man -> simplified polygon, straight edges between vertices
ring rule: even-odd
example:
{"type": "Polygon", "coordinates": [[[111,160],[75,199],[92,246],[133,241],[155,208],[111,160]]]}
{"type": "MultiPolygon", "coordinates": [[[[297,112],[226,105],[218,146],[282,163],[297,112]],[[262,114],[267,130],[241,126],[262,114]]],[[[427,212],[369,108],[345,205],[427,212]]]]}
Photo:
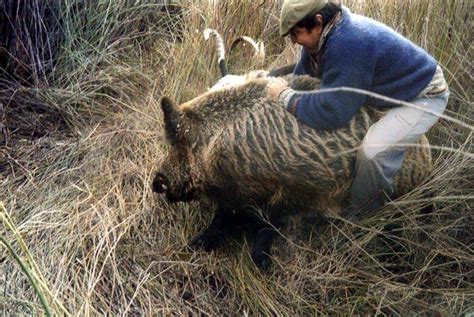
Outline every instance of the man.
{"type": "Polygon", "coordinates": [[[344,87],[357,88],[414,104],[417,107],[399,106],[379,99],[351,92],[303,93],[292,90],[279,80],[268,86],[267,97],[282,101],[288,110],[302,123],[317,129],[336,129],[347,124],[362,105],[380,108],[390,108],[386,115],[369,129],[358,152],[350,196],[350,205],[345,211],[345,215],[356,218],[362,213],[376,210],[384,205],[384,192],[390,194],[393,190],[393,178],[402,165],[405,149],[403,145],[415,142],[437,122],[439,116],[445,109],[450,94],[441,69],[431,55],[387,26],[371,19],[351,13],[347,8],[325,0],[285,0],[281,10],[280,25],[280,35],[285,36],[289,34],[293,43],[303,46],[301,57],[293,73],[300,75],[305,74],[321,78],[321,89],[344,87]]]}

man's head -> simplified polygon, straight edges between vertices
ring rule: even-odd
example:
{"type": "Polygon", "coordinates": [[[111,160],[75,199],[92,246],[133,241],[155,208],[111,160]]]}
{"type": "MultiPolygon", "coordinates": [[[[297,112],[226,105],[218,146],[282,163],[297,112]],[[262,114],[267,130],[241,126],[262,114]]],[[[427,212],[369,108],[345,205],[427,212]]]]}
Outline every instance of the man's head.
{"type": "Polygon", "coordinates": [[[316,50],[324,28],[340,10],[340,5],[327,0],[285,0],[282,7],[280,19],[280,35],[283,36],[290,34],[292,42],[302,45],[311,52],[316,50]]]}

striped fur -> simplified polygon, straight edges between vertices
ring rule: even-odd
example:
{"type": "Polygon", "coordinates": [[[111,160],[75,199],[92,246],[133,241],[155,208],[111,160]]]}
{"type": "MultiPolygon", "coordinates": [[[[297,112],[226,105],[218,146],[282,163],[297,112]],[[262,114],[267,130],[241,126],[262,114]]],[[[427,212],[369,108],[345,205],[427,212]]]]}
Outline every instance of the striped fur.
{"type": "MultiPolygon", "coordinates": [[[[299,210],[316,211],[328,214],[337,214],[348,195],[357,149],[370,126],[383,116],[383,112],[364,107],[356,115],[347,127],[332,132],[313,129],[298,122],[279,102],[267,100],[265,87],[270,78],[260,78],[238,87],[205,94],[181,105],[175,106],[179,124],[173,136],[167,138],[175,145],[170,148],[170,156],[162,166],[162,172],[170,181],[166,189],[169,194],[177,197],[184,192],[183,188],[193,188],[193,193],[199,193],[214,200],[235,201],[258,206],[291,207],[299,210]]],[[[411,190],[422,181],[430,169],[431,159],[427,138],[423,136],[419,143],[423,146],[409,148],[407,152],[405,162],[395,181],[396,195],[401,195],[411,190]]],[[[300,90],[314,89],[320,83],[310,78],[293,78],[292,86],[300,90]]]]}

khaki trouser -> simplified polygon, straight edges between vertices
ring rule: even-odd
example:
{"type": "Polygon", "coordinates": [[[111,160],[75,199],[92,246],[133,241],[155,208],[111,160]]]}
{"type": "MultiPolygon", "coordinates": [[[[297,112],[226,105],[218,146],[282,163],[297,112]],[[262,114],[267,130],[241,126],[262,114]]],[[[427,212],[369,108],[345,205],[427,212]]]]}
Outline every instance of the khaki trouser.
{"type": "Polygon", "coordinates": [[[438,115],[443,113],[448,102],[449,94],[441,68],[438,66],[437,72],[430,83],[411,103],[419,108],[404,106],[391,109],[384,117],[370,127],[363,141],[361,148],[358,152],[355,171],[351,188],[350,207],[365,212],[371,211],[382,207],[384,203],[384,191],[389,194],[393,193],[393,179],[397,172],[401,169],[407,144],[417,143],[422,134],[426,133],[439,119],[438,115]]]}

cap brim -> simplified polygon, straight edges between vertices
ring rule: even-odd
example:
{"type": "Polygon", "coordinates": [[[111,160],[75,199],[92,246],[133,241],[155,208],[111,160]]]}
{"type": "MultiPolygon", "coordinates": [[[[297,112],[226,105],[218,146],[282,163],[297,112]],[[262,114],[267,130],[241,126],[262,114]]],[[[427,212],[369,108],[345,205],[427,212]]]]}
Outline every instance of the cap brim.
{"type": "Polygon", "coordinates": [[[279,34],[281,37],[286,37],[291,32],[291,28],[289,29],[284,33],[283,32],[282,34],[280,29],[279,34]]]}

